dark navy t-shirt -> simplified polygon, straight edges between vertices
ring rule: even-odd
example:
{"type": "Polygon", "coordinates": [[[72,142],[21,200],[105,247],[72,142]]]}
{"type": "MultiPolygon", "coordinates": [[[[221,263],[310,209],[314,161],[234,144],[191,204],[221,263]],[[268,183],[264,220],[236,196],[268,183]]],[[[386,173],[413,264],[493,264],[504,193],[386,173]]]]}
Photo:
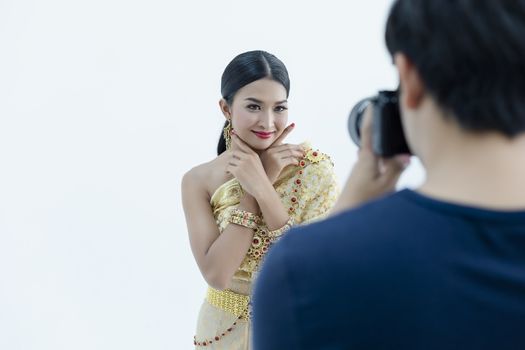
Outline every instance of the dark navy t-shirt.
{"type": "Polygon", "coordinates": [[[409,190],[404,190],[392,195],[317,223],[293,229],[269,252],[257,281],[253,301],[253,338],[255,350],[302,349],[525,349],[525,210],[512,212],[488,210],[438,201],[409,190]]]}

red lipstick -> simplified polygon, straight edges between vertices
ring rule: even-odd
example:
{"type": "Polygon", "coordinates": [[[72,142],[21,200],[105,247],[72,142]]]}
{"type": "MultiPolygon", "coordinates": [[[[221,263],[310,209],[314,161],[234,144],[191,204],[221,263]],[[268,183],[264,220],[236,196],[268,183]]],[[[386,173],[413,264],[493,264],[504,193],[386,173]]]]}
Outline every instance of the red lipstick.
{"type": "Polygon", "coordinates": [[[271,138],[274,133],[275,132],[268,132],[252,131],[256,136],[262,139],[266,139],[271,138]]]}

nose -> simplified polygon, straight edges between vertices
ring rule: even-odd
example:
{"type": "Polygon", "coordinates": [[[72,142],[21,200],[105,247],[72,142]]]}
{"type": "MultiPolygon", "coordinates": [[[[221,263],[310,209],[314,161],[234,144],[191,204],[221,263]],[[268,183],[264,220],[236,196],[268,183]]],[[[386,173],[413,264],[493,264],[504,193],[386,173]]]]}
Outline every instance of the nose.
{"type": "Polygon", "coordinates": [[[269,109],[267,109],[260,114],[259,123],[258,122],[259,126],[260,127],[264,130],[273,130],[274,126],[274,115],[273,110],[269,109]]]}

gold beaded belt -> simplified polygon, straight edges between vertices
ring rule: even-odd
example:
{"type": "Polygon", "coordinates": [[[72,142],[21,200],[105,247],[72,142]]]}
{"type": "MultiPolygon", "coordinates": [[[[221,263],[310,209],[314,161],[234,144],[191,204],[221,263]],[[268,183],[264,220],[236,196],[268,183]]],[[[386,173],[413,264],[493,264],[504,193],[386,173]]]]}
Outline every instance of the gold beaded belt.
{"type": "Polygon", "coordinates": [[[207,293],[206,300],[212,305],[222,310],[232,314],[236,316],[240,319],[248,320],[250,317],[249,307],[250,297],[246,295],[236,293],[230,290],[217,290],[213,288],[209,287],[207,293]]]}

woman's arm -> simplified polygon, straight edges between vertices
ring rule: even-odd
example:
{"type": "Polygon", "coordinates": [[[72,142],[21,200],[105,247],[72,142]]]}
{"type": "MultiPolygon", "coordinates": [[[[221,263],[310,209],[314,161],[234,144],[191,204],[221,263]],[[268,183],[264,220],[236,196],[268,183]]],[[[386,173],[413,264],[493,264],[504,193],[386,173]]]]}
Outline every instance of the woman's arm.
{"type": "Polygon", "coordinates": [[[289,219],[289,216],[278,194],[269,181],[265,181],[258,186],[258,191],[254,193],[254,197],[262,213],[265,222],[268,229],[272,231],[283,227],[289,219]]]}
{"type": "Polygon", "coordinates": [[[289,218],[286,210],[283,205],[279,196],[275,190],[271,181],[268,177],[259,155],[254,151],[235,134],[232,137],[232,155],[226,170],[235,176],[245,191],[253,196],[258,204],[262,213],[265,222],[269,230],[274,230],[283,227],[287,222],[289,218]]]}
{"type": "MultiPolygon", "coordinates": [[[[182,199],[192,252],[203,277],[211,287],[221,290],[226,289],[234,274],[238,269],[251,245],[254,233],[252,229],[233,224],[228,225],[220,235],[210,204],[208,195],[203,185],[205,180],[190,171],[182,178],[182,199]]],[[[239,209],[256,214],[259,210],[256,200],[249,194],[245,194],[239,205],[239,209]]]]}

